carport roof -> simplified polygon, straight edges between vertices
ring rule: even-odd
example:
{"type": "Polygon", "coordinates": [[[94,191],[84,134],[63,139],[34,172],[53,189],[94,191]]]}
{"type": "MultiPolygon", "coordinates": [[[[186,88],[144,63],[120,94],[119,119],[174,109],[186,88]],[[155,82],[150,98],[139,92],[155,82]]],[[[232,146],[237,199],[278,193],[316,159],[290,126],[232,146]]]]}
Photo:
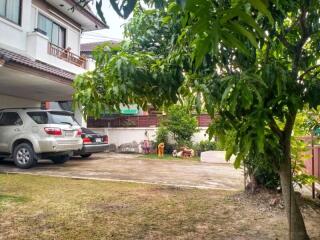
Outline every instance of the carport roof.
{"type": "Polygon", "coordinates": [[[24,65],[33,69],[54,75],[68,80],[73,80],[75,76],[76,75],[72,73],[59,68],[39,61],[35,60],[32,59],[17,53],[4,49],[0,48],[0,59],[4,60],[6,65],[6,63],[8,63],[13,62],[24,65]]]}

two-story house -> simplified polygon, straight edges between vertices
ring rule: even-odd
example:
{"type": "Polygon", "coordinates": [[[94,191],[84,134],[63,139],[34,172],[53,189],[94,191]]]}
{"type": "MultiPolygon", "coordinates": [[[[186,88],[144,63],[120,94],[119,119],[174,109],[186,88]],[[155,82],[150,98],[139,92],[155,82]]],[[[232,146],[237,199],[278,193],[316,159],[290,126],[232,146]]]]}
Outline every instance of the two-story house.
{"type": "MultiPolygon", "coordinates": [[[[67,101],[72,99],[73,90],[72,86],[72,82],[76,74],[79,74],[95,66],[93,61],[84,56],[80,56],[80,37],[83,32],[88,31],[106,28],[107,26],[98,18],[93,13],[89,8],[81,8],[76,5],[76,0],[0,0],[0,108],[17,107],[40,107],[41,102],[60,101],[67,101]]],[[[76,110],[76,117],[81,121],[81,115],[76,110]]]]}

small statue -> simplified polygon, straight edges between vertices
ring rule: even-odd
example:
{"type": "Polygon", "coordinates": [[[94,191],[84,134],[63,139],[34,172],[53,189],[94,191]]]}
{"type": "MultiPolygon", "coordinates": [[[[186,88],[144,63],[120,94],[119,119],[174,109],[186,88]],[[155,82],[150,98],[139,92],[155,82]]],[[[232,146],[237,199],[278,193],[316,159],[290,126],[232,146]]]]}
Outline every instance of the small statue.
{"type": "Polygon", "coordinates": [[[176,149],[174,149],[172,153],[173,158],[174,157],[177,157],[177,153],[178,153],[176,149]]]}
{"type": "Polygon", "coordinates": [[[145,136],[145,138],[143,143],[144,147],[143,145],[144,154],[149,154],[150,152],[150,143],[148,131],[146,130],[144,134],[145,136]]]}
{"type": "Polygon", "coordinates": [[[190,149],[186,147],[183,147],[179,150],[181,151],[173,150],[172,155],[174,157],[183,158],[187,158],[194,157],[195,155],[195,153],[193,149],[190,149]]]}
{"type": "Polygon", "coordinates": [[[158,146],[158,157],[163,157],[164,155],[164,149],[165,145],[162,141],[158,146]]]}
{"type": "Polygon", "coordinates": [[[144,140],[143,144],[143,148],[144,154],[149,154],[150,152],[150,144],[148,140],[144,140]]]}

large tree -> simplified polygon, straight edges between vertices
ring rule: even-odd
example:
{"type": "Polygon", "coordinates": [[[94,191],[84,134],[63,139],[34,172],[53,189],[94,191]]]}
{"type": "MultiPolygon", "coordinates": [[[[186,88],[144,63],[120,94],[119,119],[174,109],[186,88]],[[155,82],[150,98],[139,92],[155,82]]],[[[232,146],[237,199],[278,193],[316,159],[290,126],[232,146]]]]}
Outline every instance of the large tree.
{"type": "Polygon", "coordinates": [[[144,108],[149,102],[158,107],[176,102],[179,98],[193,95],[197,105],[203,101],[207,111],[216,122],[210,129],[211,135],[216,134],[223,138],[228,131],[235,131],[234,144],[230,144],[227,150],[227,159],[233,154],[237,156],[236,167],[252,155],[270,163],[279,172],[290,230],[290,239],[308,239],[302,215],[297,204],[292,183],[291,154],[291,136],[297,113],[306,105],[314,108],[320,104],[319,64],[320,44],[319,20],[320,16],[320,2],[315,0],[278,1],[274,0],[188,0],[163,6],[162,11],[154,10],[158,17],[153,16],[154,21],[136,22],[136,29],[146,29],[135,36],[135,30],[129,27],[129,43],[125,43],[121,51],[115,54],[105,46],[96,52],[97,62],[97,70],[78,77],[75,83],[75,100],[84,106],[85,113],[97,116],[105,107],[118,108],[120,103],[137,103],[144,108]],[[167,32],[163,33],[162,29],[172,31],[172,38],[167,32]],[[154,26],[160,26],[160,31],[154,31],[154,26]],[[166,47],[158,52],[159,46],[166,47]],[[142,42],[147,38],[147,44],[142,42]],[[154,48],[150,49],[149,42],[154,48]]]}

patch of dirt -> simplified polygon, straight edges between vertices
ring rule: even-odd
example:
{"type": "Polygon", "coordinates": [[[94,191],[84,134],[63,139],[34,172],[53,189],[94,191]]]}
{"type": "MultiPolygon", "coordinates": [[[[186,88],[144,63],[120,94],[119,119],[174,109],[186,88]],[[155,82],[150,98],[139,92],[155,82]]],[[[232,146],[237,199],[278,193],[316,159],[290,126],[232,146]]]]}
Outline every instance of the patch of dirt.
{"type": "MultiPolygon", "coordinates": [[[[256,207],[259,211],[266,212],[270,212],[270,211],[278,213],[280,212],[284,212],[285,205],[281,194],[275,191],[270,190],[266,189],[258,189],[256,193],[252,194],[247,192],[242,192],[228,197],[228,198],[240,203],[248,203],[256,207]]],[[[304,197],[298,192],[296,192],[296,195],[298,203],[302,212],[311,210],[315,211],[320,214],[320,199],[312,199],[309,197],[304,197]]]]}
{"type": "Polygon", "coordinates": [[[243,192],[230,196],[229,198],[236,202],[240,204],[249,204],[251,205],[261,212],[282,212],[283,209],[284,211],[284,203],[280,194],[276,192],[267,190],[259,189],[256,193],[252,194],[251,193],[243,192]]]}

